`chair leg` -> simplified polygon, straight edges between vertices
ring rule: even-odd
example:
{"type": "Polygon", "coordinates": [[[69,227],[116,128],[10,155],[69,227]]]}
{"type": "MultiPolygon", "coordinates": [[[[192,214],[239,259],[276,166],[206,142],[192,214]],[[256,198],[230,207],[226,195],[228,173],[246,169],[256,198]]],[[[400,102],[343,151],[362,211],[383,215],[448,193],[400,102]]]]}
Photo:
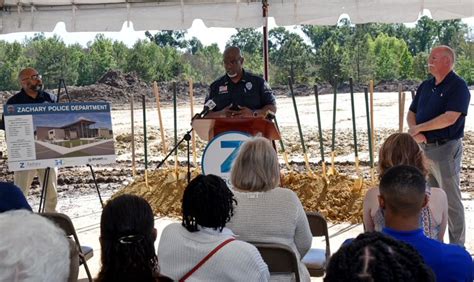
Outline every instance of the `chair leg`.
{"type": "Polygon", "coordinates": [[[85,259],[81,257],[82,264],[83,264],[87,275],[89,280],[89,282],[93,282],[93,281],[89,268],[85,259]]]}

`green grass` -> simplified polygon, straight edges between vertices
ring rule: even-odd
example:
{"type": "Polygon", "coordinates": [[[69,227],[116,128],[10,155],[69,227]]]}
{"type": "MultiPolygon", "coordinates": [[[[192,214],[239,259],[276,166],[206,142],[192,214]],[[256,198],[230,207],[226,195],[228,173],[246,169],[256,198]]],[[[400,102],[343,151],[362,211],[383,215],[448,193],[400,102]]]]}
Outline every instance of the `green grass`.
{"type": "Polygon", "coordinates": [[[62,146],[68,148],[70,148],[78,146],[93,143],[97,141],[93,140],[82,140],[77,139],[73,140],[65,141],[54,143],[57,145],[62,146]]]}

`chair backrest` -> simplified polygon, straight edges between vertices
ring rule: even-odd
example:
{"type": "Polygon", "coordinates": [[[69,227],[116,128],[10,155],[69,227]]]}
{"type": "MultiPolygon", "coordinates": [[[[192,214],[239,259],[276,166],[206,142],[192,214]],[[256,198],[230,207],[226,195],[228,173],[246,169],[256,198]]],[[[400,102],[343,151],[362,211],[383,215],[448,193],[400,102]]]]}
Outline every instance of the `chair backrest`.
{"type": "MultiPolygon", "coordinates": [[[[50,220],[63,230],[70,241],[70,252],[71,250],[70,259],[70,270],[68,282],[77,281],[78,274],[79,270],[79,265],[86,262],[80,262],[80,252],[81,248],[78,237],[73,224],[71,220],[67,215],[59,213],[40,213],[38,214],[50,220]],[[69,239],[71,237],[73,239],[69,239]]],[[[92,281],[91,276],[88,280],[92,281]]]]}
{"type": "Polygon", "coordinates": [[[72,236],[75,242],[80,246],[80,243],[76,232],[73,224],[71,220],[67,215],[60,213],[40,213],[40,215],[45,217],[52,221],[62,229],[66,234],[66,236],[72,236]]]}
{"type": "Polygon", "coordinates": [[[306,214],[313,237],[318,237],[323,236],[325,237],[326,247],[326,257],[330,257],[330,246],[328,229],[327,222],[323,215],[317,212],[311,212],[307,211],[306,214]]]}
{"type": "Polygon", "coordinates": [[[291,248],[285,245],[276,243],[269,243],[249,242],[252,244],[258,249],[263,259],[267,265],[270,273],[277,274],[290,273],[294,273],[295,277],[295,281],[300,281],[300,278],[298,264],[298,259],[295,254],[291,248]]]}

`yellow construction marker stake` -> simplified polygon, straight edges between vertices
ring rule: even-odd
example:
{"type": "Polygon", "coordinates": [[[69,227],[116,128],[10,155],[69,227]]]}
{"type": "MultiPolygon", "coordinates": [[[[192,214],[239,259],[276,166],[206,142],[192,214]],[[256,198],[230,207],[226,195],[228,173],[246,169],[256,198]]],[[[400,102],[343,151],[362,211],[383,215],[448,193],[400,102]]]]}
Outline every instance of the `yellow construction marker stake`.
{"type": "MultiPolygon", "coordinates": [[[[191,118],[195,117],[194,116],[194,105],[193,86],[193,80],[191,79],[189,79],[189,88],[190,104],[191,118]]],[[[192,131],[191,136],[192,144],[192,148],[193,162],[197,167],[197,162],[196,143],[195,133],[196,132],[192,131]]]]}
{"type": "MultiPolygon", "coordinates": [[[[156,81],[154,81],[153,84],[153,91],[155,95],[157,105],[157,109],[159,122],[160,133],[161,137],[163,154],[166,155],[167,153],[167,146],[166,142],[165,133],[162,120],[161,107],[160,100],[159,89],[156,81]]],[[[167,164],[167,161],[165,161],[165,164],[167,164]]]]}

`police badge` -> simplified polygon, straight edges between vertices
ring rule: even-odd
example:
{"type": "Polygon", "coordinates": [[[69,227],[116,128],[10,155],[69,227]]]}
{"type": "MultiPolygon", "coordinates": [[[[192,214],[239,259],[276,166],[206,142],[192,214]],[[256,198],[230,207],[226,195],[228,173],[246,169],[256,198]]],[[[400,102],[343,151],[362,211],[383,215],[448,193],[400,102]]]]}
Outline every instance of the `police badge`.
{"type": "Polygon", "coordinates": [[[252,84],[251,82],[247,82],[245,85],[245,86],[247,90],[251,90],[253,85],[252,84]]]}

